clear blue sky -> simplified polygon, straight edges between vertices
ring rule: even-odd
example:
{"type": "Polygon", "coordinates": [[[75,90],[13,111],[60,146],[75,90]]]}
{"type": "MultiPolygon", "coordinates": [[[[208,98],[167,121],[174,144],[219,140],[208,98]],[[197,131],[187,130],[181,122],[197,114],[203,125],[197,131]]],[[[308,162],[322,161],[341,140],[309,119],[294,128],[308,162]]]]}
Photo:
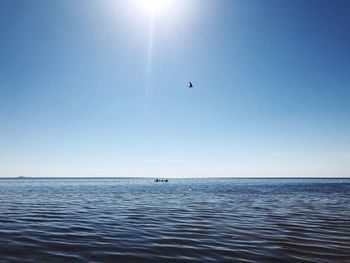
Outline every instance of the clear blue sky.
{"type": "Polygon", "coordinates": [[[137,0],[113,1],[89,0],[80,1],[62,0],[28,1],[20,0],[0,0],[0,176],[153,176],[157,177],[244,176],[350,176],[350,0],[292,0],[255,0],[174,0],[171,6],[152,15],[137,0]],[[189,79],[194,83],[194,89],[187,89],[189,79]]]}

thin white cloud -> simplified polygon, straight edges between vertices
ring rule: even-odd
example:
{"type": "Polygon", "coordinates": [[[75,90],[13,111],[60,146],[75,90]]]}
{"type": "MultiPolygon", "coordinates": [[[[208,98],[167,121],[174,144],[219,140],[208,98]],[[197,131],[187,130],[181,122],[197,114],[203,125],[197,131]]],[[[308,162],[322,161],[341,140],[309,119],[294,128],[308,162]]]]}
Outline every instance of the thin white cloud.
{"type": "Polygon", "coordinates": [[[193,160],[177,159],[149,159],[147,160],[142,160],[145,162],[158,162],[162,163],[165,162],[192,162],[193,160]]]}
{"type": "Polygon", "coordinates": [[[279,157],[284,156],[288,153],[284,152],[274,152],[271,154],[275,157],[279,157]]]}

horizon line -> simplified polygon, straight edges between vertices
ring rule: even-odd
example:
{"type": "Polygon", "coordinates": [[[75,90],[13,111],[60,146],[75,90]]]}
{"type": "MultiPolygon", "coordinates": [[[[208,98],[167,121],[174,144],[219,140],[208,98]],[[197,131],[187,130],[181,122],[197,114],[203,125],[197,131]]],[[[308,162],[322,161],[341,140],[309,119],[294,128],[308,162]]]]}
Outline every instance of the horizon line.
{"type": "Polygon", "coordinates": [[[350,179],[350,176],[331,177],[325,176],[295,176],[291,177],[281,176],[243,176],[221,177],[165,177],[167,176],[162,177],[140,176],[141,177],[111,176],[0,176],[0,179],[153,179],[157,178],[178,179],[350,179]]]}

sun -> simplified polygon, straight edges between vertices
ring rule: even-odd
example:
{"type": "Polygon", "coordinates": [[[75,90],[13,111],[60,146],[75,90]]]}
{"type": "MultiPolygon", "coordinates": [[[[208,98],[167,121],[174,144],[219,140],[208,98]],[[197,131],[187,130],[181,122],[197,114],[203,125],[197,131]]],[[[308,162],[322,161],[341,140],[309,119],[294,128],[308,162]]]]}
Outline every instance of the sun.
{"type": "Polygon", "coordinates": [[[170,8],[172,3],[172,0],[138,0],[139,6],[146,11],[148,11],[152,13],[159,13],[164,12],[170,8]]]}

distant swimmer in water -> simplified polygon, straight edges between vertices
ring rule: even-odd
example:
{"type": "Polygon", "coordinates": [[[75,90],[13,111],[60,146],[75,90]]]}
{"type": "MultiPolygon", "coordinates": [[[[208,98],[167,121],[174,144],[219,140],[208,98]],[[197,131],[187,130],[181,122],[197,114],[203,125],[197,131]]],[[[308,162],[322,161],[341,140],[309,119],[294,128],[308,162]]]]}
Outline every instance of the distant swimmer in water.
{"type": "Polygon", "coordinates": [[[187,88],[193,88],[193,86],[192,82],[189,81],[189,87],[187,88]]]}
{"type": "Polygon", "coordinates": [[[157,178],[153,181],[158,182],[168,182],[168,179],[159,179],[157,178]]]}

